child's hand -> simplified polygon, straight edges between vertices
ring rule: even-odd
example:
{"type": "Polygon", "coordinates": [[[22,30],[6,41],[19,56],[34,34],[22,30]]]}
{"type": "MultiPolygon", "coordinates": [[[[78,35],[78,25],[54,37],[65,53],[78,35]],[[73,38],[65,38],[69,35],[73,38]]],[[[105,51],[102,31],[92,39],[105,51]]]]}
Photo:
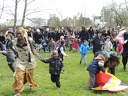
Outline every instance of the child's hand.
{"type": "Polygon", "coordinates": [[[42,57],[41,61],[43,62],[44,59],[42,57]]]}
{"type": "Polygon", "coordinates": [[[99,61],[98,64],[100,66],[104,66],[104,62],[99,61]]]}
{"type": "Polygon", "coordinates": [[[65,55],[65,57],[68,57],[68,55],[65,55]]]}
{"type": "Polygon", "coordinates": [[[125,40],[124,43],[125,45],[127,42],[127,40],[125,40]]]}
{"type": "Polygon", "coordinates": [[[1,51],[1,53],[6,54],[6,51],[1,51]]]}
{"type": "Polygon", "coordinates": [[[64,72],[65,71],[61,71],[62,75],[64,72]]]}

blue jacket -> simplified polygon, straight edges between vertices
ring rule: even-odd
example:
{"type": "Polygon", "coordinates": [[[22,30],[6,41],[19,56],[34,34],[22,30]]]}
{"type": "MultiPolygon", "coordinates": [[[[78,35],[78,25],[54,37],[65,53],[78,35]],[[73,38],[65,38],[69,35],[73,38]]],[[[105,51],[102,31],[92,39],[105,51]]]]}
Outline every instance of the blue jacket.
{"type": "Polygon", "coordinates": [[[80,53],[83,55],[87,55],[88,51],[89,50],[93,49],[91,48],[87,45],[86,45],[83,43],[82,43],[79,49],[80,53]]]}
{"type": "Polygon", "coordinates": [[[104,73],[104,67],[102,66],[98,66],[98,64],[99,60],[95,60],[88,66],[87,70],[94,73],[95,74],[100,73],[98,72],[103,71],[104,73]]]}

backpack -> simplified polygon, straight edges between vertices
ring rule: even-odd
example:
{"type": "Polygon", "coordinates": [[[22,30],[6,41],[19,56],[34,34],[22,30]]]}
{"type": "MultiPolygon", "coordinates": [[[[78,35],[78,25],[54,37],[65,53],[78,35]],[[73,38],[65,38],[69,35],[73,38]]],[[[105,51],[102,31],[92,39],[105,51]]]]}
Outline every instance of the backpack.
{"type": "Polygon", "coordinates": [[[57,50],[59,55],[61,54],[60,48],[63,46],[60,45],[57,50]]]}

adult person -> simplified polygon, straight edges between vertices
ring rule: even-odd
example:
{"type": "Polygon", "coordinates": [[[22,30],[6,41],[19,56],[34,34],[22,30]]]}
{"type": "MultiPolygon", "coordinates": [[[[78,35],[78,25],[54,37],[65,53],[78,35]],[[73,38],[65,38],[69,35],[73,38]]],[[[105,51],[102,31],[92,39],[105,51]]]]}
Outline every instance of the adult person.
{"type": "Polygon", "coordinates": [[[4,46],[2,42],[0,40],[0,50],[4,50],[4,46]]]}
{"type": "Polygon", "coordinates": [[[10,35],[14,36],[14,32],[13,28],[10,28],[6,31],[5,36],[8,34],[12,34],[10,35]]]}
{"type": "Polygon", "coordinates": [[[90,38],[89,45],[91,48],[92,46],[91,42],[92,43],[91,41],[93,40],[94,32],[93,28],[91,26],[88,31],[90,37],[89,40],[90,38]]]}
{"type": "Polygon", "coordinates": [[[126,72],[126,66],[128,58],[128,25],[126,28],[125,26],[125,31],[127,32],[124,33],[124,37],[123,48],[124,48],[122,56],[122,60],[123,64],[124,72],[126,72]]]}
{"type": "Polygon", "coordinates": [[[33,32],[31,28],[28,28],[27,35],[28,33],[28,37],[33,37],[33,32]]]}
{"type": "Polygon", "coordinates": [[[36,32],[34,36],[33,34],[33,38],[35,42],[37,48],[36,49],[39,53],[42,47],[42,43],[41,45],[43,37],[39,29],[36,29],[36,32]]]}
{"type": "Polygon", "coordinates": [[[93,52],[95,55],[95,52],[100,51],[102,50],[102,46],[104,43],[104,39],[102,37],[102,32],[98,30],[97,33],[97,35],[93,38],[92,42],[93,46],[93,52]]]}
{"type": "MultiPolygon", "coordinates": [[[[17,55],[16,68],[15,80],[12,86],[15,92],[15,95],[13,96],[20,96],[21,93],[24,89],[24,84],[28,82],[30,86],[31,91],[32,90],[34,86],[35,87],[38,85],[34,83],[34,75],[33,77],[34,68],[35,68],[37,64],[36,63],[36,59],[35,61],[34,55],[40,60],[42,60],[42,57],[39,55],[38,55],[36,51],[32,45],[32,41],[24,36],[25,31],[24,28],[20,27],[18,28],[17,28],[16,32],[16,36],[15,40],[12,40],[12,42],[10,46],[11,49],[13,45],[16,51],[14,53],[17,55]]],[[[12,50],[14,51],[14,49],[12,50]]]]}
{"type": "Polygon", "coordinates": [[[55,34],[53,30],[51,28],[48,34],[48,38],[49,40],[53,38],[54,41],[55,39],[55,34]]]}
{"type": "Polygon", "coordinates": [[[5,37],[3,33],[1,31],[0,36],[0,43],[1,41],[4,45],[5,41],[5,37]]]}
{"type": "Polygon", "coordinates": [[[85,40],[89,41],[90,37],[88,31],[84,28],[86,27],[82,26],[82,30],[79,35],[78,39],[80,39],[81,43],[81,45],[84,41],[85,40]]]}

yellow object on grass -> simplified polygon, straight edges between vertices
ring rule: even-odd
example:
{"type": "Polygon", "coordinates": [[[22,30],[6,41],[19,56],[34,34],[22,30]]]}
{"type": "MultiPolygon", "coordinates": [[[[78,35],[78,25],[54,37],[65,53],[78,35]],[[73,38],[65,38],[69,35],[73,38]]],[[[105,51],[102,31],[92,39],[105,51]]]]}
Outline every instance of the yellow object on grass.
{"type": "Polygon", "coordinates": [[[121,82],[121,80],[120,80],[112,74],[108,73],[109,68],[104,69],[106,70],[105,73],[106,74],[112,77],[110,80],[109,78],[109,81],[103,86],[103,90],[105,87],[105,89],[109,89],[117,87],[121,82]]]}

